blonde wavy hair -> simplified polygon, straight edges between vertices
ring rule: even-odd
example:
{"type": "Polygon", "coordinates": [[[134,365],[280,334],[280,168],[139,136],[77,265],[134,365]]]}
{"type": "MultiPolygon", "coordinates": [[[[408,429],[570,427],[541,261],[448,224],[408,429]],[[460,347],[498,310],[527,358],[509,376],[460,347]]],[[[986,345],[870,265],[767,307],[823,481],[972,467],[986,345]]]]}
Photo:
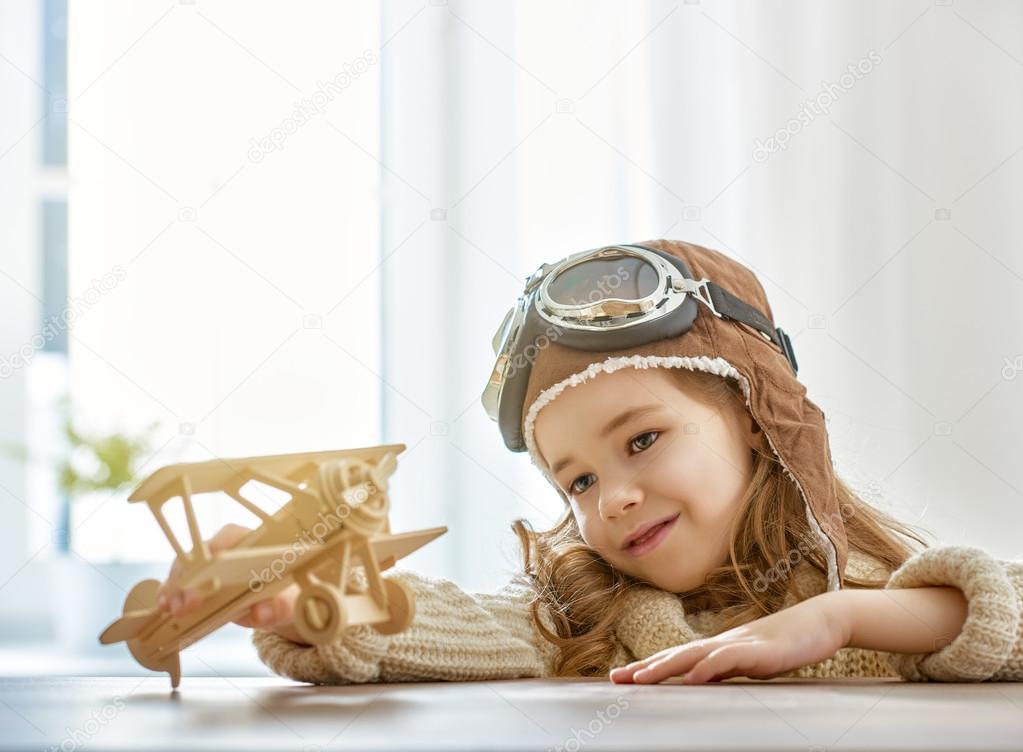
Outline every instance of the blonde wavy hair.
{"type": "MultiPolygon", "coordinates": [[[[826,558],[806,518],[805,507],[797,488],[784,474],[780,463],[765,441],[754,451],[751,479],[730,532],[729,561],[708,573],[702,586],[680,595],[687,614],[706,609],[722,612],[722,631],[780,610],[793,582],[789,576],[765,577],[765,573],[788,573],[792,552],[799,551],[798,560],[826,574],[826,558]]],[[[538,532],[523,518],[511,524],[522,545],[523,571],[537,593],[531,605],[532,618],[542,636],[559,648],[555,671],[561,676],[590,676],[606,674],[615,651],[614,628],[624,606],[627,592],[646,584],[616,569],[584,542],[571,509],[567,509],[552,529],[538,532]],[[551,632],[539,618],[541,607],[553,617],[556,632],[551,632]]],[[[914,528],[899,522],[862,500],[847,484],[836,476],[836,490],[850,550],[874,556],[889,574],[926,542],[914,528]]],[[[735,409],[735,400],[745,411],[745,399],[736,380],[689,369],[668,368],[684,392],[712,407],[735,409]]],[[[844,585],[855,588],[881,588],[887,579],[859,579],[847,576],[844,585]]]]}

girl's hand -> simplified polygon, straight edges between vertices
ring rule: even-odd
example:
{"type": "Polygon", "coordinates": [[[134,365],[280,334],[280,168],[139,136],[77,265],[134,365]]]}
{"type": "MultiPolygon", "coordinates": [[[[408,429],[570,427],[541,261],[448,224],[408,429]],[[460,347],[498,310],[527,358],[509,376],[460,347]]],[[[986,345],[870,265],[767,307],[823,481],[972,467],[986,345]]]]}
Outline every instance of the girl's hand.
{"type": "Polygon", "coordinates": [[[849,643],[849,630],[840,611],[832,607],[835,600],[817,596],[783,610],[714,636],[664,650],[649,657],[611,670],[610,679],[616,683],[656,683],[672,676],[684,674],[684,683],[695,684],[738,676],[769,678],[827,659],[849,643]]]}
{"type": "MultiPolygon", "coordinates": [[[[231,621],[244,627],[269,629],[286,638],[300,644],[306,644],[294,629],[292,622],[294,607],[300,587],[293,583],[273,597],[256,602],[245,612],[237,616],[231,621]]],[[[193,588],[182,589],[179,584],[181,569],[179,562],[176,558],[167,580],[162,583],[157,594],[157,607],[176,617],[186,614],[199,606],[204,598],[193,588]]],[[[211,552],[216,552],[234,547],[251,532],[250,528],[235,524],[228,524],[219,530],[207,543],[211,552]]]]}

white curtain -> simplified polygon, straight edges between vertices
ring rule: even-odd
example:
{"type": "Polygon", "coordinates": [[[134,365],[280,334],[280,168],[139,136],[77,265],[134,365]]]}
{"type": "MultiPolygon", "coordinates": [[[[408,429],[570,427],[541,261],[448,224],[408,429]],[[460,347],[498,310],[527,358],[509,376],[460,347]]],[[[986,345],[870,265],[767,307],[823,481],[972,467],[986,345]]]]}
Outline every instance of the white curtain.
{"type": "Polygon", "coordinates": [[[480,588],[496,587],[518,563],[509,524],[518,515],[549,525],[561,503],[524,456],[508,453],[477,401],[493,361],[489,338],[536,265],[590,246],[663,237],[684,239],[729,253],[758,272],[778,322],[793,335],[803,381],[827,415],[838,469],[866,498],[947,542],[980,545],[1003,557],[1021,554],[1023,476],[1017,450],[1023,443],[1023,264],[1019,200],[1023,168],[1023,9],[1018,4],[934,3],[488,3],[385,2],[382,105],[384,194],[385,434],[413,446],[402,473],[398,514],[410,524],[448,523],[448,541],[423,553],[418,565],[480,588]]]}

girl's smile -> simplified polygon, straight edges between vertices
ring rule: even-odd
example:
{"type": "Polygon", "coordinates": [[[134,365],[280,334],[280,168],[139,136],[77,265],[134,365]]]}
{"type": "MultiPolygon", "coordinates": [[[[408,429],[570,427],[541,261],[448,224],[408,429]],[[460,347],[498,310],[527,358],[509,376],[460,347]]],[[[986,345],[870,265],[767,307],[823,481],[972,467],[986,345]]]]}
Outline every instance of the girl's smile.
{"type": "Polygon", "coordinates": [[[636,557],[641,556],[657,547],[668,535],[678,519],[679,513],[675,515],[640,526],[639,530],[627,537],[627,541],[623,548],[629,554],[636,557]]]}

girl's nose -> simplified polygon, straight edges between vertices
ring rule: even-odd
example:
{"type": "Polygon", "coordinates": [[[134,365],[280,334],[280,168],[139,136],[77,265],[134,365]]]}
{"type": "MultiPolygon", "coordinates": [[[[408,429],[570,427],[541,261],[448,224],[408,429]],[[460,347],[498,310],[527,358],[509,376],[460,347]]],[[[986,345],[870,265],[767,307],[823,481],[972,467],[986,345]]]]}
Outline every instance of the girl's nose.
{"type": "Polygon", "coordinates": [[[607,520],[611,518],[620,517],[642,505],[645,496],[638,478],[632,477],[626,477],[617,482],[613,479],[606,483],[602,484],[599,508],[602,519],[607,520]]]}

